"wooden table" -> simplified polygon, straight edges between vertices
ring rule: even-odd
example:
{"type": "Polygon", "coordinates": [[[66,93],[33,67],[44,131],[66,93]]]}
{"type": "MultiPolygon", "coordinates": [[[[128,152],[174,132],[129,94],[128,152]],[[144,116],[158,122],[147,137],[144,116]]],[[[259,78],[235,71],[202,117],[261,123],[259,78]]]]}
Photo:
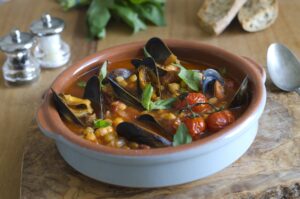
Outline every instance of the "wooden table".
{"type": "MultiPolygon", "coordinates": [[[[42,1],[38,0],[11,0],[10,2],[0,5],[0,37],[9,32],[11,28],[17,27],[24,31],[28,30],[30,23],[46,12],[64,19],[67,25],[63,35],[64,40],[71,45],[72,53],[72,63],[96,51],[120,44],[140,40],[145,40],[153,36],[158,36],[164,38],[179,38],[199,42],[203,42],[218,46],[239,55],[245,55],[264,65],[266,61],[266,51],[269,44],[273,42],[281,42],[285,44],[299,56],[300,52],[300,42],[299,14],[300,4],[299,0],[280,1],[280,8],[279,17],[274,25],[267,30],[256,33],[247,33],[243,31],[235,19],[223,34],[217,37],[209,36],[201,31],[197,23],[196,13],[202,1],[198,0],[169,0],[166,11],[168,26],[164,27],[150,27],[145,31],[132,35],[130,29],[116,22],[109,24],[106,38],[101,41],[91,41],[86,37],[87,31],[85,24],[85,13],[84,9],[63,12],[55,0],[42,1]]],[[[2,77],[0,82],[0,198],[16,198],[20,196],[22,160],[26,143],[30,143],[30,135],[37,131],[34,119],[34,115],[41,100],[42,95],[54,79],[64,68],[53,70],[43,70],[39,81],[33,85],[20,87],[6,87],[2,77]]],[[[276,176],[270,185],[277,190],[281,185],[277,183],[281,176],[285,176],[284,185],[289,193],[296,195],[300,188],[299,184],[300,180],[299,134],[300,128],[296,121],[300,119],[299,98],[295,93],[288,94],[279,92],[271,86],[268,79],[267,83],[269,94],[268,103],[261,126],[266,131],[259,131],[258,139],[267,139],[260,133],[268,133],[267,129],[274,130],[270,126],[279,127],[279,131],[284,131],[285,127],[278,124],[288,125],[286,130],[290,132],[285,138],[291,138],[295,140],[288,149],[295,157],[287,158],[290,154],[281,152],[281,148],[276,144],[280,137],[265,141],[273,145],[262,147],[255,145],[246,156],[251,158],[251,153],[259,150],[268,153],[272,147],[273,154],[278,154],[282,156],[259,156],[271,158],[269,162],[275,168],[289,168],[276,176]],[[283,112],[278,106],[280,102],[285,103],[287,109],[283,112]],[[272,120],[272,114],[274,110],[278,117],[285,116],[278,120],[272,120]],[[289,170],[289,179],[283,174],[289,170]],[[290,172],[294,170],[295,176],[290,172]]],[[[178,193],[179,197],[200,198],[201,194],[190,187],[205,187],[208,191],[210,178],[206,181],[201,181],[178,187],[174,193],[178,193]]],[[[258,162],[249,162],[249,169],[257,170],[257,183],[263,184],[260,189],[248,182],[246,189],[257,191],[251,195],[259,196],[268,189],[268,184],[263,183],[261,176],[264,167],[258,162]]],[[[147,198],[142,191],[127,191],[125,195],[119,193],[117,188],[110,189],[110,186],[99,185],[103,197],[124,197],[136,196],[136,198],[147,198]],[[110,190],[114,190],[116,192],[104,194],[110,190]]],[[[171,188],[152,190],[148,196],[157,198],[166,197],[173,192],[171,188]]],[[[35,194],[30,192],[34,182],[28,182],[28,170],[23,179],[26,184],[24,198],[34,198],[35,194]]],[[[36,198],[52,198],[56,196],[77,198],[71,192],[65,193],[62,190],[62,194],[54,195],[44,193],[40,196],[36,191],[36,198]]],[[[221,179],[228,174],[236,172],[233,167],[240,168],[243,159],[217,176],[221,179]]],[[[41,143],[46,145],[50,143],[51,149],[55,150],[54,145],[50,140],[41,136],[41,143]]],[[[237,186],[231,187],[232,197],[241,191],[246,190],[237,186]]],[[[101,194],[91,194],[81,195],[90,198],[101,197],[101,194]]],[[[5,56],[0,54],[0,64],[4,62],[5,56]]],[[[92,184],[98,183],[86,178],[80,177],[92,184]]],[[[56,154],[52,157],[57,158],[60,163],[65,164],[56,154]]],[[[35,147],[29,146],[30,152],[34,152],[35,147]]],[[[76,186],[76,179],[70,184],[76,186]]],[[[26,168],[33,166],[26,163],[26,168]]]]}

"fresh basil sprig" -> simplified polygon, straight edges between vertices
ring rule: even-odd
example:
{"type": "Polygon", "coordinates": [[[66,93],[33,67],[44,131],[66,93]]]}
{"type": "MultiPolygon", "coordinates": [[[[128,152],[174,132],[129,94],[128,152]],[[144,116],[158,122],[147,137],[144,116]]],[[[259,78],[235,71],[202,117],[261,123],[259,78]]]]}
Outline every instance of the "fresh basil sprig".
{"type": "Polygon", "coordinates": [[[151,110],[160,109],[168,109],[172,107],[172,105],[176,100],[176,98],[171,98],[160,100],[155,101],[151,101],[151,97],[153,93],[153,86],[152,88],[151,84],[147,84],[143,91],[142,96],[141,102],[144,108],[149,111],[151,110]]]}
{"type": "Polygon", "coordinates": [[[95,120],[94,123],[94,127],[97,128],[104,128],[112,125],[111,124],[111,123],[107,121],[102,119],[97,119],[99,120],[95,120]]]}
{"type": "Polygon", "coordinates": [[[191,70],[189,70],[182,66],[183,65],[176,63],[178,64],[173,64],[181,69],[178,75],[187,85],[189,88],[195,91],[199,91],[200,90],[200,86],[201,78],[199,72],[191,70]]]}
{"type": "Polygon", "coordinates": [[[176,133],[173,138],[173,146],[176,146],[184,144],[191,143],[192,141],[192,137],[191,137],[187,128],[185,124],[183,123],[181,123],[177,129],[176,133]]]}

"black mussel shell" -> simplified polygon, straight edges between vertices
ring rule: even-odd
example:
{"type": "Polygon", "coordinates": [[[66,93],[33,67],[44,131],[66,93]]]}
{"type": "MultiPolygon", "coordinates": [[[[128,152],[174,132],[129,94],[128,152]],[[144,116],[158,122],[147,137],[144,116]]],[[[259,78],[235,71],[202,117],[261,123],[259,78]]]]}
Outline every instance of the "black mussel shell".
{"type": "Polygon", "coordinates": [[[175,56],[160,38],[154,37],[149,40],[148,41],[145,46],[144,49],[148,55],[149,54],[155,61],[161,65],[164,65],[166,60],[171,56],[175,56]]]}
{"type": "Polygon", "coordinates": [[[61,116],[62,117],[71,122],[73,122],[84,127],[85,126],[83,121],[82,121],[74,115],[68,107],[67,104],[65,104],[59,95],[52,89],[53,96],[53,100],[57,111],[58,111],[61,116]]]}
{"type": "Polygon", "coordinates": [[[229,107],[230,109],[239,108],[243,106],[248,104],[249,103],[250,95],[248,89],[248,83],[249,81],[247,75],[243,80],[240,86],[234,95],[230,103],[229,102],[229,107]]]}
{"type": "Polygon", "coordinates": [[[118,98],[128,105],[135,107],[141,110],[144,110],[144,108],[140,100],[135,96],[127,90],[120,85],[118,83],[115,79],[117,76],[121,76],[125,78],[128,78],[131,74],[131,72],[129,70],[125,69],[116,69],[109,74],[107,78],[112,87],[116,97],[118,98]]]}
{"type": "Polygon", "coordinates": [[[168,131],[171,129],[166,129],[162,123],[157,120],[156,120],[154,116],[148,113],[144,113],[146,114],[141,114],[141,115],[137,117],[137,121],[138,120],[141,122],[146,123],[150,125],[153,125],[160,130],[160,134],[169,140],[171,140],[173,139],[173,135],[172,132],[168,131]]]}
{"type": "Polygon", "coordinates": [[[154,148],[170,146],[172,145],[172,142],[165,138],[150,130],[135,123],[125,122],[121,122],[116,128],[117,133],[121,136],[125,138],[130,141],[133,141],[138,143],[147,145],[154,148]]]}
{"type": "Polygon", "coordinates": [[[220,82],[223,86],[224,85],[224,81],[223,77],[219,74],[219,72],[213,69],[208,69],[203,71],[202,88],[203,93],[205,94],[209,93],[209,94],[213,93],[214,84],[216,80],[220,82]]]}
{"type": "Polygon", "coordinates": [[[167,72],[169,72],[164,69],[156,65],[156,64],[153,58],[151,57],[147,57],[143,59],[135,59],[131,60],[131,62],[134,66],[137,69],[142,66],[144,66],[148,68],[154,72],[158,74],[158,76],[162,76],[166,74],[167,72]]]}
{"type": "Polygon", "coordinates": [[[84,92],[83,98],[85,99],[89,99],[91,102],[93,108],[98,118],[103,119],[104,117],[104,100],[102,90],[99,79],[97,76],[93,76],[87,81],[86,86],[84,92]]]}

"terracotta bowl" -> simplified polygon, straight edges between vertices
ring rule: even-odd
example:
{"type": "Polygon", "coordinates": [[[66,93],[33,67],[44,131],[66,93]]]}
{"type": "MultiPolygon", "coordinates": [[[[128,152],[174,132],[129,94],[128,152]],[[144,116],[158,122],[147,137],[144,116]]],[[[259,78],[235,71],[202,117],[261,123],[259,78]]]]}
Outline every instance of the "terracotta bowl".
{"type": "MultiPolygon", "coordinates": [[[[231,164],[244,154],[252,143],[256,135],[258,127],[258,121],[263,111],[266,101],[266,90],[264,84],[266,76],[263,68],[251,60],[247,58],[237,56],[219,48],[201,43],[169,39],[171,40],[164,40],[170,48],[180,59],[206,65],[213,68],[226,67],[227,71],[232,74],[234,78],[241,81],[243,77],[247,74],[249,78],[252,96],[249,106],[240,118],[231,125],[215,134],[203,139],[188,144],[175,147],[171,147],[147,150],[125,150],[113,148],[95,144],[85,140],[75,134],[65,126],[54,106],[52,102],[52,94],[50,89],[46,94],[42,104],[37,113],[37,122],[41,131],[47,136],[55,140],[58,150],[66,162],[81,173],[97,180],[111,184],[132,187],[160,187],[181,184],[203,178],[221,170],[231,164]]],[[[105,60],[109,60],[113,62],[137,57],[143,54],[142,48],[146,42],[144,41],[119,46],[107,49],[92,55],[73,65],[60,74],[51,86],[56,92],[63,92],[67,85],[77,80],[79,76],[96,67],[105,60]]]]}

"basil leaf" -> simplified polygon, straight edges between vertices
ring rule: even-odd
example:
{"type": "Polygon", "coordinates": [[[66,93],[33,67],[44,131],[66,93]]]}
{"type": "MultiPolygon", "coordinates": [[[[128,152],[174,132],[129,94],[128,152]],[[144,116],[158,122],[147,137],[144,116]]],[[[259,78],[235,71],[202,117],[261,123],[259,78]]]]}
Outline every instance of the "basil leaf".
{"type": "Polygon", "coordinates": [[[164,14],[164,6],[162,6],[162,5],[149,2],[147,2],[140,5],[133,5],[134,10],[144,19],[145,19],[158,26],[162,26],[166,25],[164,14]]]}
{"type": "Polygon", "coordinates": [[[141,102],[143,106],[146,110],[150,110],[151,109],[150,104],[151,106],[151,99],[153,92],[153,86],[152,88],[151,84],[147,84],[143,91],[142,96],[141,102]]]}
{"type": "Polygon", "coordinates": [[[154,102],[153,101],[150,105],[150,109],[152,110],[153,109],[168,109],[172,107],[172,105],[176,100],[176,98],[170,98],[162,100],[158,100],[154,102]]]}
{"type": "Polygon", "coordinates": [[[136,12],[131,8],[125,5],[123,5],[115,3],[111,8],[114,12],[117,15],[126,23],[131,27],[133,28],[133,32],[135,33],[141,30],[145,30],[146,28],[146,27],[145,23],[141,20],[136,12]]]}
{"type": "Polygon", "coordinates": [[[106,60],[102,65],[99,72],[99,77],[100,85],[102,85],[102,82],[105,78],[107,74],[107,69],[108,61],[106,60]]]}
{"type": "Polygon", "coordinates": [[[102,119],[97,119],[99,120],[95,120],[94,123],[94,127],[97,128],[102,128],[107,127],[111,125],[111,123],[107,121],[102,119]]]}
{"type": "Polygon", "coordinates": [[[81,88],[85,88],[86,86],[86,82],[84,81],[79,81],[78,83],[77,81],[77,86],[79,86],[81,88]]]}
{"type": "Polygon", "coordinates": [[[64,10],[68,10],[75,7],[89,5],[91,2],[91,0],[58,0],[58,1],[60,5],[64,10]]]}
{"type": "Polygon", "coordinates": [[[191,137],[187,128],[184,123],[181,123],[178,128],[175,135],[174,134],[173,141],[173,146],[178,146],[184,144],[191,143],[192,141],[192,137],[191,137]]]}
{"type": "Polygon", "coordinates": [[[107,0],[93,0],[89,7],[88,11],[87,12],[87,22],[89,27],[89,31],[92,37],[97,37],[101,39],[105,37],[106,33],[105,28],[107,24],[111,17],[108,7],[113,3],[113,1],[107,0]]]}
{"type": "Polygon", "coordinates": [[[180,71],[178,75],[187,85],[189,88],[195,91],[199,91],[200,89],[200,84],[201,80],[199,72],[194,71],[192,70],[188,70],[181,65],[180,64],[176,64],[174,65],[180,68],[180,71]]]}

